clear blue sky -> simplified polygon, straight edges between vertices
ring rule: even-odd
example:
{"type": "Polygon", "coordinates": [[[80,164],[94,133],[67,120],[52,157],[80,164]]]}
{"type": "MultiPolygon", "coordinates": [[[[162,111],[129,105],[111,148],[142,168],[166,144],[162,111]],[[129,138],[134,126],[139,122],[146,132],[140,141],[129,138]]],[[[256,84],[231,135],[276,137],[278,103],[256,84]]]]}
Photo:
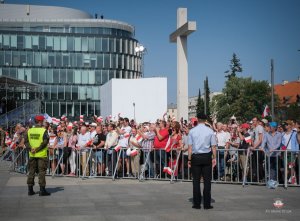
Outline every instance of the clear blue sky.
{"type": "Polygon", "coordinates": [[[168,80],[168,102],[176,103],[176,44],[169,42],[169,36],[176,28],[176,12],[178,7],[186,7],[188,11],[188,20],[197,22],[197,31],[190,35],[188,39],[189,86],[189,96],[196,96],[200,87],[203,93],[203,82],[207,74],[211,91],[221,91],[224,86],[225,78],[224,71],[228,70],[233,51],[237,54],[241,61],[243,73],[238,76],[251,76],[256,80],[270,80],[270,59],[274,58],[275,74],[275,83],[279,83],[283,80],[295,81],[300,75],[300,40],[300,0],[46,0],[6,0],[5,3],[13,3],[49,5],[71,7],[86,11],[93,15],[96,13],[103,14],[105,18],[127,22],[135,26],[136,30],[136,38],[146,47],[148,52],[145,56],[145,77],[166,76],[168,80]]]}

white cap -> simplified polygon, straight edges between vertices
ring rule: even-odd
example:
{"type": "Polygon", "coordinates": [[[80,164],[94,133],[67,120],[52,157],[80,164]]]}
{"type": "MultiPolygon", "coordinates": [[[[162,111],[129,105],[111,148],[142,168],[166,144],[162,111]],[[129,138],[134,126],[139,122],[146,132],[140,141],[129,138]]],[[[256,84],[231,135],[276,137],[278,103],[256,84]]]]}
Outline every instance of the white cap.
{"type": "Polygon", "coordinates": [[[97,124],[93,122],[93,123],[90,124],[90,126],[95,127],[97,127],[97,124]]]}

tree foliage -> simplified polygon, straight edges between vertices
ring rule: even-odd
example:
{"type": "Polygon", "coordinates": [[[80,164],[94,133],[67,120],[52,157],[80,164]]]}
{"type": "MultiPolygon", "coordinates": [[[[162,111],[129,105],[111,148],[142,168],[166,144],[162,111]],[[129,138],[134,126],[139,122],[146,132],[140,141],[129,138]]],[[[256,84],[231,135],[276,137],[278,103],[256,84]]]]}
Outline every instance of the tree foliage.
{"type": "Polygon", "coordinates": [[[206,104],[206,115],[209,116],[210,116],[210,105],[209,107],[210,101],[210,91],[208,82],[208,78],[206,75],[206,79],[204,83],[205,96],[205,100],[204,101],[206,104]]]}
{"type": "Polygon", "coordinates": [[[243,71],[242,66],[240,62],[240,58],[239,60],[237,56],[234,52],[232,57],[230,66],[230,70],[225,71],[225,73],[228,75],[224,76],[229,79],[233,77],[236,77],[236,73],[238,72],[242,72],[243,71]]]}
{"type": "Polygon", "coordinates": [[[217,96],[213,99],[212,106],[213,110],[216,115],[217,120],[223,122],[228,122],[231,116],[234,115],[237,117],[237,120],[249,120],[255,116],[260,117],[263,111],[265,105],[270,103],[271,99],[271,89],[267,81],[255,81],[250,78],[242,78],[231,76],[226,82],[225,87],[223,90],[223,94],[217,96]]]}
{"type": "Polygon", "coordinates": [[[197,115],[200,114],[204,114],[204,102],[202,97],[201,96],[201,91],[199,88],[199,91],[197,103],[197,107],[196,111],[197,115]]]}

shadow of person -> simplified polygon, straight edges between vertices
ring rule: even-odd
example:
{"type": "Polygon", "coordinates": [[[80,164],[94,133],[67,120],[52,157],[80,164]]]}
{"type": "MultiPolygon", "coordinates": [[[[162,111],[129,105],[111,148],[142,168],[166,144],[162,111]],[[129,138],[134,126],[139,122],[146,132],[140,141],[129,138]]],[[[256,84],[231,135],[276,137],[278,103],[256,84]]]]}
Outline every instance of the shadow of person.
{"type": "Polygon", "coordinates": [[[47,192],[48,192],[52,194],[57,192],[64,191],[64,187],[48,187],[46,188],[47,192]]]}
{"type": "MultiPolygon", "coordinates": [[[[188,198],[188,201],[192,203],[193,203],[193,198],[188,198]]],[[[212,197],[211,199],[211,203],[215,203],[215,201],[212,197]]],[[[202,201],[201,203],[203,204],[203,203],[203,196],[201,201],[202,201]]]]}

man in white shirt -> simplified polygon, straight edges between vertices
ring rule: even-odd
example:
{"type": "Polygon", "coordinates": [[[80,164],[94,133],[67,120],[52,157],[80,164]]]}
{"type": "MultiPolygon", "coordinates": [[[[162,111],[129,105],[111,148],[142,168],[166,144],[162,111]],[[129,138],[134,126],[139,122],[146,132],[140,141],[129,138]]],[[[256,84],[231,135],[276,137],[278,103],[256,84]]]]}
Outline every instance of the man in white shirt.
{"type": "MultiPolygon", "coordinates": [[[[91,139],[90,136],[90,134],[87,130],[86,126],[82,126],[80,130],[80,133],[78,137],[78,141],[77,145],[81,152],[81,158],[82,174],[85,169],[87,161],[87,148],[91,139]]],[[[87,165],[86,174],[88,177],[89,175],[89,168],[87,165]]]]}
{"type": "MultiPolygon", "coordinates": [[[[126,169],[126,174],[128,178],[130,170],[129,162],[129,158],[126,154],[125,148],[126,150],[128,147],[128,139],[131,132],[131,128],[129,125],[129,119],[120,117],[119,120],[119,127],[116,128],[116,131],[119,135],[119,139],[118,146],[120,146],[122,147],[123,155],[123,159],[125,159],[126,169]]],[[[121,167],[122,163],[120,160],[120,165],[121,167]]],[[[125,169],[124,167],[124,171],[125,173],[125,169]]]]}
{"type": "Polygon", "coordinates": [[[263,181],[264,177],[264,170],[263,166],[264,156],[264,149],[261,145],[263,140],[263,134],[265,133],[264,129],[259,123],[259,121],[257,117],[254,117],[252,120],[253,123],[252,126],[254,130],[253,133],[254,131],[253,147],[251,147],[251,150],[253,150],[252,159],[252,174],[254,182],[256,182],[263,181]],[[258,174],[257,172],[258,169],[258,174]]]}
{"type": "Polygon", "coordinates": [[[104,147],[105,150],[107,150],[108,164],[108,168],[109,176],[112,176],[116,165],[117,157],[117,153],[114,149],[114,147],[116,147],[118,143],[118,134],[115,130],[115,125],[111,123],[107,126],[107,128],[108,132],[106,137],[106,141],[104,147]]]}
{"type": "Polygon", "coordinates": [[[218,163],[218,179],[223,180],[221,181],[225,180],[224,174],[225,175],[224,171],[225,165],[225,156],[226,158],[225,150],[228,150],[229,148],[230,134],[229,132],[225,131],[224,132],[224,128],[226,130],[227,129],[227,125],[223,125],[221,122],[217,123],[217,130],[216,134],[218,151],[217,153],[218,163]]]}

